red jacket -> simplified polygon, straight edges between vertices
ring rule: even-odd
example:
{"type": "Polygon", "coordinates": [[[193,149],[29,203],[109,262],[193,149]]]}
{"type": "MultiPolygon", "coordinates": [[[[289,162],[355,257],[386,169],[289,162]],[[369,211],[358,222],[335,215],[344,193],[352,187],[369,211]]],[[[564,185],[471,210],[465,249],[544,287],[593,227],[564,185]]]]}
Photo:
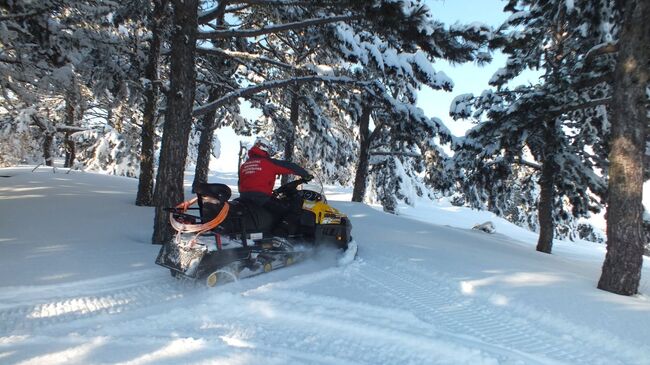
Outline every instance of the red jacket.
{"type": "Polygon", "coordinates": [[[239,172],[239,192],[258,192],[267,195],[272,195],[273,186],[278,175],[285,175],[292,174],[302,176],[307,176],[308,172],[301,167],[291,162],[273,159],[269,157],[268,153],[254,146],[248,152],[249,159],[241,165],[239,172]]]}

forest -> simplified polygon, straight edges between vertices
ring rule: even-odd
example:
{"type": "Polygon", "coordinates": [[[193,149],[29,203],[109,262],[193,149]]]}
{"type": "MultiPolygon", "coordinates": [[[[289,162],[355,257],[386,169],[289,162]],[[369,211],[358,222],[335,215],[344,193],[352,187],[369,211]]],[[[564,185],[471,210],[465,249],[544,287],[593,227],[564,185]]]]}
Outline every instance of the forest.
{"type": "Polygon", "coordinates": [[[483,24],[445,24],[435,18],[436,1],[406,0],[124,0],[1,0],[0,15],[0,166],[27,164],[52,165],[55,159],[63,159],[67,168],[99,171],[138,179],[137,205],[156,207],[152,243],[161,243],[172,239],[164,209],[183,200],[183,173],[189,165],[195,168],[195,183],[206,182],[219,128],[230,127],[238,134],[264,136],[273,142],[284,159],[306,166],[329,183],[353,187],[353,202],[379,203],[387,213],[395,213],[399,202],[411,204],[415,196],[450,197],[456,204],[487,210],[539,233],[537,251],[552,254],[553,238],[585,239],[606,242],[607,252],[598,288],[629,296],[637,293],[649,223],[644,223],[642,188],[647,176],[647,137],[650,57],[650,3],[640,0],[508,0],[501,3],[508,20],[496,27],[483,24]],[[435,61],[486,64],[497,50],[507,59],[480,95],[457,94],[448,111],[453,118],[473,121],[474,125],[462,138],[453,135],[439,117],[426,115],[415,103],[422,87],[453,93],[453,80],[434,69],[435,61]],[[607,210],[606,240],[579,219],[607,210]],[[536,70],[543,76],[535,83],[514,86],[511,81],[526,70],[536,70]],[[259,117],[251,118],[247,106],[260,111],[259,117]]]}

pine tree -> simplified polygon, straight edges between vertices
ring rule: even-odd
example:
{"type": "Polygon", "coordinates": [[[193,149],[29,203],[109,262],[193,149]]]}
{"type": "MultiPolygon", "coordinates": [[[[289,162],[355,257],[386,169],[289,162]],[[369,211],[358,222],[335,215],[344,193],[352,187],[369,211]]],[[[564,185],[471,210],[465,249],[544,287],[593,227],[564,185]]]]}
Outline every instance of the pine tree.
{"type": "Polygon", "coordinates": [[[607,227],[607,254],[603,265],[602,274],[598,283],[598,288],[622,295],[632,295],[637,293],[640,281],[644,247],[642,194],[643,182],[643,159],[646,152],[646,131],[648,120],[648,97],[647,90],[650,79],[649,65],[650,61],[650,50],[647,46],[650,42],[650,4],[646,1],[629,0],[621,2],[622,17],[617,46],[618,50],[617,62],[614,74],[611,110],[611,139],[607,227]]]}
{"type": "Polygon", "coordinates": [[[151,33],[146,63],[144,67],[144,79],[145,79],[142,123],[141,132],[140,169],[138,177],[138,189],[135,204],[143,206],[153,206],[154,178],[154,169],[155,163],[154,159],[156,131],[156,119],[160,85],[159,74],[160,53],[163,40],[167,37],[163,33],[163,23],[167,16],[167,11],[168,0],[152,0],[153,7],[146,19],[151,33]]]}
{"type": "MultiPolygon", "coordinates": [[[[92,161],[93,152],[81,150],[80,145],[94,149],[104,142],[87,138],[98,138],[99,133],[86,133],[91,128],[111,127],[109,125],[101,126],[86,116],[102,108],[121,109],[121,104],[115,100],[129,99],[127,103],[134,100],[128,97],[137,94],[137,88],[129,88],[129,82],[139,76],[138,63],[137,52],[126,52],[135,38],[125,34],[123,30],[135,28],[119,15],[122,8],[118,4],[99,1],[46,1],[36,2],[11,2],[2,5],[2,9],[8,13],[3,43],[4,59],[0,73],[6,93],[3,102],[9,105],[9,115],[28,112],[31,117],[13,120],[25,123],[26,128],[36,141],[42,138],[43,154],[47,164],[56,155],[65,154],[65,165],[70,167],[78,163],[95,165],[99,160],[92,161]],[[77,160],[86,157],[91,160],[77,160]]],[[[113,110],[106,110],[107,114],[118,115],[113,110]]]]}
{"type": "Polygon", "coordinates": [[[71,47],[70,37],[61,32],[71,17],[53,18],[51,12],[69,5],[65,3],[59,4],[50,1],[38,2],[1,3],[0,7],[5,18],[0,31],[3,47],[0,62],[0,83],[3,93],[2,103],[6,125],[3,129],[4,137],[8,140],[14,137],[7,133],[18,132],[23,136],[5,145],[12,147],[2,152],[8,164],[18,160],[33,162],[38,161],[39,141],[42,137],[44,149],[42,156],[47,164],[51,164],[51,158],[60,145],[55,136],[61,137],[73,129],[66,126],[64,121],[66,114],[61,112],[68,93],[67,101],[73,102],[75,81],[74,59],[65,56],[75,51],[71,47]]]}
{"type": "Polygon", "coordinates": [[[413,6],[409,11],[384,4],[376,12],[394,14],[400,10],[409,15],[408,20],[386,32],[358,31],[344,24],[337,25],[329,39],[338,39],[342,42],[337,47],[345,59],[363,66],[362,71],[357,71],[355,77],[361,80],[373,81],[360,90],[360,96],[348,98],[359,102],[351,104],[352,119],[358,121],[360,149],[358,153],[353,201],[362,201],[365,195],[367,179],[372,159],[379,165],[372,169],[374,174],[385,174],[393,177],[394,181],[389,182],[385,177],[372,179],[376,183],[387,183],[395,188],[379,189],[392,197],[378,198],[393,207],[394,196],[412,203],[413,196],[406,197],[403,192],[409,190],[421,196],[425,188],[402,188],[418,186],[419,174],[427,169],[426,181],[431,185],[439,184],[441,164],[445,155],[432,139],[437,136],[443,144],[451,139],[451,135],[438,118],[426,118],[423,113],[414,106],[417,99],[417,90],[423,85],[436,89],[450,90],[453,84],[445,75],[436,73],[430,65],[437,57],[457,62],[475,60],[482,62],[490,58],[481,48],[491,31],[485,26],[455,26],[447,29],[440,23],[433,20],[426,6],[413,6]],[[368,128],[371,117],[375,125],[373,132],[368,128]],[[432,48],[429,42],[436,39],[437,46],[432,48]],[[384,163],[390,158],[398,161],[384,163]]]}
{"type": "Polygon", "coordinates": [[[171,41],[170,87],[168,92],[162,143],[154,193],[154,201],[156,208],[154,223],[153,243],[163,243],[171,240],[172,234],[164,207],[171,207],[184,199],[183,183],[189,135],[191,128],[191,114],[195,93],[196,71],[194,65],[195,60],[198,7],[198,0],[172,0],[174,32],[171,41]]]}
{"type": "Polygon", "coordinates": [[[493,46],[501,48],[508,56],[507,65],[495,74],[490,83],[497,87],[496,91],[489,90],[475,98],[470,95],[459,95],[452,104],[451,114],[458,118],[472,116],[480,121],[483,114],[487,119],[466,134],[466,138],[456,145],[455,170],[459,172],[466,199],[472,206],[488,208],[498,213],[508,210],[520,185],[509,183],[510,179],[523,169],[512,169],[516,163],[529,172],[525,178],[526,184],[535,184],[539,189],[539,196],[529,196],[532,200],[519,202],[526,205],[536,205],[540,232],[537,251],[551,253],[554,232],[579,217],[598,211],[601,206],[599,197],[604,196],[605,188],[604,179],[595,173],[595,168],[606,169],[605,149],[607,122],[603,99],[608,87],[592,81],[603,73],[602,69],[584,67],[584,56],[593,43],[596,33],[588,31],[594,26],[589,23],[588,12],[580,8],[567,6],[564,1],[511,1],[505,8],[513,14],[501,28],[500,34],[493,39],[493,46]],[[543,81],[537,84],[509,89],[506,83],[527,68],[543,70],[543,81]]]}

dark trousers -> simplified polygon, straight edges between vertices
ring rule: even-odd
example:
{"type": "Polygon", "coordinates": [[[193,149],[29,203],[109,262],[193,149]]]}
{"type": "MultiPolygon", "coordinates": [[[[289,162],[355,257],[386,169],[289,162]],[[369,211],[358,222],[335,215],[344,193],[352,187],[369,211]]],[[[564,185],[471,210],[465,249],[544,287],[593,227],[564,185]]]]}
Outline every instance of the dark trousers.
{"type": "Polygon", "coordinates": [[[300,220],[301,202],[295,201],[292,199],[286,199],[280,200],[272,196],[269,196],[262,193],[252,192],[245,192],[240,194],[240,199],[252,202],[270,212],[274,217],[274,226],[278,226],[282,221],[286,221],[290,228],[289,231],[292,232],[296,230],[300,220]]]}
{"type": "Polygon", "coordinates": [[[280,221],[283,218],[289,213],[291,212],[291,204],[286,201],[277,199],[275,197],[256,192],[244,192],[240,194],[240,199],[251,202],[265,209],[271,213],[276,218],[276,222],[280,221]]]}

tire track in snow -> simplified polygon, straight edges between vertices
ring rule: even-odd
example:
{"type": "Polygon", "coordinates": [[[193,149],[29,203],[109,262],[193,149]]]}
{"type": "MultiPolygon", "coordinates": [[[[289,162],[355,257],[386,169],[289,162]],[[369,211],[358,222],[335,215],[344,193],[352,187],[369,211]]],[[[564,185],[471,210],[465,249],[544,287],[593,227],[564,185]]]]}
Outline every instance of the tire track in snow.
{"type": "Polygon", "coordinates": [[[54,291],[46,291],[49,295],[38,295],[38,287],[22,289],[26,297],[31,298],[26,300],[17,300],[13,303],[3,303],[0,312],[0,336],[28,334],[37,329],[62,323],[66,323],[98,316],[116,314],[158,303],[171,301],[184,297],[184,283],[161,279],[160,275],[143,276],[125,282],[121,274],[114,277],[104,278],[100,280],[84,281],[67,286],[71,293],[61,293],[62,289],[54,291]]]}
{"type": "MultiPolygon", "coordinates": [[[[259,286],[251,289],[226,284],[222,290],[194,291],[188,296],[187,286],[171,281],[168,276],[148,273],[129,279],[116,275],[92,283],[81,282],[70,287],[67,295],[43,294],[35,301],[36,293],[27,293],[30,298],[0,307],[0,336],[25,334],[36,331],[56,342],[62,327],[41,331],[52,324],[84,328],[76,333],[89,338],[105,336],[124,339],[126,346],[139,346],[150,333],[181,333],[184,338],[210,339],[217,342],[216,349],[202,350],[207,358],[215,355],[217,349],[232,351],[233,347],[256,358],[268,358],[276,363],[353,364],[402,363],[498,364],[632,364],[641,362],[629,348],[614,349],[600,337],[581,338],[581,329],[569,323],[555,326],[544,322],[543,314],[531,312],[530,308],[500,307],[491,303],[489,297],[462,295],[455,281],[424,269],[381,258],[373,258],[372,262],[357,262],[345,268],[332,268],[278,280],[251,280],[259,286]],[[353,286],[360,294],[377,298],[366,304],[348,296],[358,294],[345,289],[340,295],[315,295],[308,292],[320,283],[329,282],[337,277],[340,285],[353,286]],[[110,326],[86,327],[84,322],[105,315],[113,315],[110,326]],[[164,311],[145,311],[129,312],[158,304],[164,311]],[[172,303],[184,297],[181,306],[172,303]],[[588,352],[595,348],[603,350],[588,352]]],[[[164,337],[148,340],[165,342],[170,338],[164,337]]],[[[7,295],[2,295],[1,301],[7,302],[7,295]]]]}
{"type": "MultiPolygon", "coordinates": [[[[239,288],[235,285],[223,286],[224,291],[198,290],[178,303],[164,303],[156,311],[121,312],[110,319],[110,326],[86,326],[84,321],[73,321],[68,325],[75,328],[76,336],[83,338],[109,338],[114,346],[156,347],[153,343],[166,344],[170,338],[165,335],[151,339],[151,332],[163,334],[175,333],[185,339],[201,339],[212,344],[193,351],[185,358],[175,359],[180,363],[213,358],[219,354],[235,351],[246,355],[246,358],[262,359],[271,364],[297,363],[304,364],[419,364],[423,363],[489,365],[503,363],[503,359],[449,340],[431,330],[431,324],[423,323],[404,310],[395,310],[333,297],[309,294],[295,289],[304,286],[309,287],[335,277],[345,277],[344,269],[335,268],[264,283],[250,289],[239,288]]],[[[41,331],[47,341],[57,342],[63,326],[59,326],[53,331],[41,331]]],[[[105,354],[105,359],[111,359],[112,354],[105,354]]],[[[349,276],[344,280],[357,280],[349,276]]],[[[120,290],[109,290],[114,294],[120,290]]]]}
{"type": "MultiPolygon", "coordinates": [[[[375,360],[376,363],[405,363],[494,364],[513,364],[526,365],[555,363],[546,359],[499,346],[484,343],[468,336],[461,336],[445,331],[441,331],[436,324],[421,320],[411,312],[403,309],[404,303],[385,307],[337,297],[308,294],[295,289],[305,287],[304,283],[314,284],[314,274],[303,277],[296,277],[284,282],[269,284],[270,288],[264,286],[244,293],[244,295],[274,303],[281,303],[292,308],[312,308],[313,312],[299,315],[301,321],[311,325],[312,321],[326,320],[329,326],[340,330],[340,334],[331,336],[343,337],[347,334],[354,334],[352,339],[345,339],[352,344],[358,342],[357,338],[366,338],[370,342],[355,346],[357,353],[371,352],[382,355],[375,360]],[[425,355],[416,359],[403,358],[385,353],[381,348],[392,348],[391,352],[405,354],[420,353],[425,355]]],[[[347,278],[355,282],[361,291],[374,288],[365,279],[347,278]]],[[[320,332],[325,330],[319,325],[314,325],[320,332]]],[[[322,279],[326,279],[331,275],[318,275],[322,279]]],[[[358,276],[359,266],[352,270],[358,276]]]]}
{"type": "MultiPolygon", "coordinates": [[[[74,327],[74,322],[105,315],[125,314],[130,311],[156,304],[174,301],[189,295],[194,296],[198,295],[198,300],[202,300],[200,293],[207,291],[214,294],[214,290],[238,291],[238,287],[228,285],[214,289],[206,288],[202,281],[175,279],[159,269],[152,269],[106,277],[50,286],[17,287],[0,294],[0,336],[29,334],[37,330],[59,324],[65,324],[74,327]]],[[[253,283],[257,281],[262,285],[273,285],[273,281],[251,278],[253,283]]],[[[303,276],[309,277],[316,276],[310,280],[319,280],[321,274],[317,271],[303,276]]],[[[110,320],[130,322],[129,316],[121,316],[110,320]]],[[[335,275],[326,269],[324,275],[328,276],[335,275]]],[[[47,332],[54,333],[55,329],[47,332]]]]}
{"type": "Polygon", "coordinates": [[[412,266],[374,259],[372,263],[367,263],[359,273],[359,277],[377,287],[381,287],[399,307],[407,303],[417,317],[454,335],[489,347],[494,350],[498,349],[515,354],[529,354],[546,362],[551,361],[570,364],[641,364],[643,356],[619,341],[612,345],[612,337],[604,338],[596,336],[581,336],[589,333],[589,329],[582,329],[568,321],[558,326],[545,322],[543,313],[537,313],[531,308],[500,306],[491,303],[489,297],[473,296],[469,297],[460,294],[460,285],[451,287],[453,280],[444,278],[443,274],[417,269],[412,266]]]}
{"type": "MultiPolygon", "coordinates": [[[[401,310],[395,310],[333,297],[310,294],[291,288],[293,282],[303,284],[313,275],[307,275],[280,283],[286,289],[280,289],[275,285],[271,291],[265,286],[244,292],[234,297],[227,298],[229,303],[236,308],[236,312],[222,312],[212,318],[214,325],[194,323],[190,328],[213,328],[222,334],[237,333],[242,342],[254,352],[260,343],[266,348],[271,347],[280,354],[292,354],[290,363],[300,363],[309,357],[322,358],[324,363],[339,364],[474,364],[493,364],[502,363],[502,358],[453,342],[431,330],[432,325],[423,323],[409,313],[401,310]]],[[[204,308],[187,308],[188,311],[205,313],[204,308]]],[[[198,337],[206,337],[205,333],[193,333],[198,337]]],[[[214,308],[222,302],[215,299],[214,308]]]]}

